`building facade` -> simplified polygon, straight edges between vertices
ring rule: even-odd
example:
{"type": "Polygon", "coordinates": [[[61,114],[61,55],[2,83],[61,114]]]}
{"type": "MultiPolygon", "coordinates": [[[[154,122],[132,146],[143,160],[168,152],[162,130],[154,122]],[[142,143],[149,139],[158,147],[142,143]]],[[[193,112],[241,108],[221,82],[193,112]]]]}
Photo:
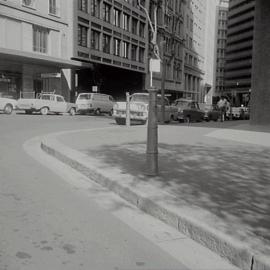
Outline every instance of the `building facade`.
{"type": "Polygon", "coordinates": [[[185,16],[184,29],[185,35],[184,62],[184,72],[183,97],[191,98],[197,101],[211,103],[212,99],[214,79],[214,70],[215,26],[216,15],[215,11],[216,7],[216,0],[202,1],[204,0],[196,0],[190,1],[185,1],[185,16]]]}
{"type": "Polygon", "coordinates": [[[228,19],[227,39],[225,61],[225,93],[232,98],[232,103],[238,106],[248,104],[251,88],[252,57],[253,41],[255,4],[255,0],[230,0],[229,4],[228,19]]]}
{"type": "MultiPolygon", "coordinates": [[[[183,59],[184,47],[184,17],[185,5],[183,0],[163,0],[158,4],[154,1],[150,1],[150,6],[149,13],[152,21],[154,24],[154,8],[157,4],[157,43],[160,49],[161,67],[161,73],[154,73],[153,78],[153,85],[159,89],[163,88],[166,95],[172,100],[177,98],[183,96],[183,81],[184,63],[183,59]]],[[[151,49],[151,45],[150,44],[149,58],[153,57],[151,49]]],[[[149,74],[147,77],[146,83],[149,87],[149,74]]],[[[151,32],[150,34],[150,40],[151,38],[151,32]]]]}
{"type": "MultiPolygon", "coordinates": [[[[72,59],[91,64],[91,68],[77,70],[78,79],[77,92],[88,92],[95,88],[100,92],[110,94],[117,98],[123,98],[126,92],[135,92],[144,89],[146,72],[148,72],[147,68],[148,44],[148,24],[145,12],[138,6],[136,1],[128,0],[117,0],[113,1],[105,0],[76,0],[74,3],[74,46],[72,59]]],[[[142,1],[146,8],[149,9],[148,2],[142,1]]]]}
{"type": "Polygon", "coordinates": [[[217,16],[216,25],[216,39],[215,62],[215,77],[214,92],[214,96],[223,96],[225,91],[225,54],[227,38],[227,22],[228,14],[229,0],[219,0],[219,2],[216,11],[217,16]]]}
{"type": "Polygon", "coordinates": [[[72,55],[72,38],[70,29],[72,19],[70,15],[72,14],[70,9],[72,0],[58,0],[54,1],[36,0],[0,0],[0,94],[3,96],[10,96],[18,98],[23,91],[26,96],[27,92],[55,91],[62,94],[68,99],[70,98],[73,84],[72,75],[72,69],[80,68],[83,65],[79,62],[70,60],[72,55]]]}

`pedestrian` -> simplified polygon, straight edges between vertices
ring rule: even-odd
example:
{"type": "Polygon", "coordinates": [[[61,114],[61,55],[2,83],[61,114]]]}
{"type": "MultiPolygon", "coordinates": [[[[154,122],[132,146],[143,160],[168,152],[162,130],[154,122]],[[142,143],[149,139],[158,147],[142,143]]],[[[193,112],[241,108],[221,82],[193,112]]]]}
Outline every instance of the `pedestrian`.
{"type": "Polygon", "coordinates": [[[221,122],[225,121],[225,117],[227,109],[227,105],[228,105],[226,98],[225,98],[222,96],[218,102],[217,104],[220,112],[220,118],[221,122]]]}

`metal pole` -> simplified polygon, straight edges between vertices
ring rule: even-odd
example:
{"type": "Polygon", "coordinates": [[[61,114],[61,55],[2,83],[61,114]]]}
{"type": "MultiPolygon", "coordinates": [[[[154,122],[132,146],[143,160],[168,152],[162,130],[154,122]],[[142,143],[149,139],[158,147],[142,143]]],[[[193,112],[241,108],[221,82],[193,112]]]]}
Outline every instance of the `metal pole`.
{"type": "Polygon", "coordinates": [[[129,127],[130,125],[130,97],[129,92],[126,92],[126,126],[129,127]]]}
{"type": "Polygon", "coordinates": [[[146,174],[150,176],[156,176],[158,173],[158,135],[157,114],[157,89],[153,87],[152,86],[149,90],[148,88],[149,96],[149,111],[148,116],[147,137],[147,148],[146,153],[147,159],[146,163],[147,167],[147,171],[146,174]]]}
{"type": "Polygon", "coordinates": [[[164,58],[164,48],[163,50],[162,67],[162,73],[161,90],[161,117],[160,121],[162,125],[163,124],[165,123],[165,85],[166,69],[166,60],[164,58]]]}

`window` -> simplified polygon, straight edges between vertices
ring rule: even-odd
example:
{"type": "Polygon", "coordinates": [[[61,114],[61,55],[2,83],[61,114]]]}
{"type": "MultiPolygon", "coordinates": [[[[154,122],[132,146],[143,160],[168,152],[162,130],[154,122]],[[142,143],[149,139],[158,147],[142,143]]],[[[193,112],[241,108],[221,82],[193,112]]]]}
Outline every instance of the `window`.
{"type": "Polygon", "coordinates": [[[58,0],[49,0],[49,14],[58,15],[59,15],[59,10],[60,10],[57,4],[58,0]]]}
{"type": "Polygon", "coordinates": [[[128,15],[124,13],[123,16],[123,29],[128,31],[129,29],[129,15],[128,15]]]}
{"type": "Polygon", "coordinates": [[[48,52],[48,38],[49,30],[45,28],[37,26],[33,26],[33,51],[37,52],[46,53],[48,52]]]}
{"type": "Polygon", "coordinates": [[[110,22],[110,12],[111,6],[105,3],[103,3],[103,15],[102,17],[104,21],[109,22],[110,22]]]}
{"type": "Polygon", "coordinates": [[[114,55],[119,56],[120,56],[120,47],[121,41],[119,39],[115,38],[114,39],[114,55]]]}
{"type": "Polygon", "coordinates": [[[145,23],[140,22],[139,29],[139,36],[143,38],[145,37],[145,23]]]}
{"type": "Polygon", "coordinates": [[[120,27],[120,21],[121,15],[121,11],[117,9],[114,9],[113,12],[114,12],[114,16],[113,21],[114,19],[113,23],[115,26],[120,27]]]}
{"type": "Polygon", "coordinates": [[[99,18],[100,16],[100,0],[92,0],[91,3],[91,15],[96,17],[99,18]]]}
{"type": "Polygon", "coordinates": [[[56,96],[56,101],[59,102],[64,102],[64,98],[59,96],[56,96]]]}
{"type": "Polygon", "coordinates": [[[129,44],[127,42],[123,41],[122,46],[122,55],[124,58],[128,58],[129,56],[129,44]]]}
{"type": "Polygon", "coordinates": [[[88,13],[88,0],[78,0],[78,9],[84,12],[88,13]]]}
{"type": "Polygon", "coordinates": [[[144,48],[141,48],[140,46],[139,51],[139,62],[142,62],[143,64],[144,60],[144,48]]]}
{"type": "Polygon", "coordinates": [[[25,6],[32,8],[35,8],[35,0],[22,0],[22,5],[25,6]]]}
{"type": "Polygon", "coordinates": [[[137,30],[138,20],[134,18],[132,18],[132,33],[136,35],[137,35],[137,30]]]}
{"type": "Polygon", "coordinates": [[[133,61],[137,61],[137,46],[132,44],[131,47],[131,60],[133,61]]]}
{"type": "Polygon", "coordinates": [[[78,27],[78,45],[80,46],[87,47],[88,44],[87,43],[88,37],[87,39],[88,35],[88,27],[83,26],[79,24],[78,27]]]}
{"type": "Polygon", "coordinates": [[[103,39],[102,48],[103,52],[108,53],[110,53],[110,36],[109,36],[105,34],[103,34],[103,39]]]}
{"type": "Polygon", "coordinates": [[[91,49],[98,50],[99,50],[100,46],[100,33],[98,31],[92,30],[91,31],[91,49]]]}

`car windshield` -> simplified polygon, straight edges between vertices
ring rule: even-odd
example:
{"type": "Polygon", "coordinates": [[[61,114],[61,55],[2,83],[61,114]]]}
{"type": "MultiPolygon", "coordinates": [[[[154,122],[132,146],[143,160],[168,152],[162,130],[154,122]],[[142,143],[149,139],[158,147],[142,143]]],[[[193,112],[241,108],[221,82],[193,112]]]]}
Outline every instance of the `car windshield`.
{"type": "Polygon", "coordinates": [[[149,101],[149,96],[144,94],[134,94],[133,96],[132,94],[131,101],[134,102],[139,102],[148,103],[149,101]]]}
{"type": "Polygon", "coordinates": [[[54,98],[50,95],[41,95],[41,99],[44,100],[51,100],[54,98]]]}
{"type": "Polygon", "coordinates": [[[89,94],[80,94],[78,97],[78,99],[84,100],[88,100],[91,99],[91,95],[89,94]]]}

